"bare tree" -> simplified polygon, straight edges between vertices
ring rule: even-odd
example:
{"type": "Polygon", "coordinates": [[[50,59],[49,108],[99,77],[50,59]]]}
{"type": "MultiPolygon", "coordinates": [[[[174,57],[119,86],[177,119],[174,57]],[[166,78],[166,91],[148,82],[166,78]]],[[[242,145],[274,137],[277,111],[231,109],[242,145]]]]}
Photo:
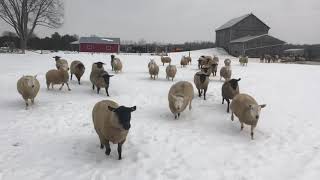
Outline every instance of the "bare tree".
{"type": "Polygon", "coordinates": [[[0,18],[12,27],[13,27],[20,39],[20,44],[24,54],[26,48],[28,39],[33,33],[34,29],[38,26],[43,26],[51,28],[56,28],[62,26],[63,16],[63,4],[58,0],[0,0],[0,18]]]}

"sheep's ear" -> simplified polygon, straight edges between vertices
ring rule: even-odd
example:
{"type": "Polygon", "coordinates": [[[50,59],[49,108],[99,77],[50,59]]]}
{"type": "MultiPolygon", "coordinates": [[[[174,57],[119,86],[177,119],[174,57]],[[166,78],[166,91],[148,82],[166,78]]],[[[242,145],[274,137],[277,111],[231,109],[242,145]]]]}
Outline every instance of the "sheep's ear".
{"type": "Polygon", "coordinates": [[[266,104],[258,105],[262,108],[265,108],[266,106],[266,104]]]}
{"type": "Polygon", "coordinates": [[[109,77],[113,77],[115,75],[109,75],[109,77]]]}
{"type": "Polygon", "coordinates": [[[114,112],[115,112],[116,108],[115,108],[108,106],[108,110],[114,112]]]}
{"type": "Polygon", "coordinates": [[[240,78],[236,81],[240,81],[242,79],[240,78]]]}
{"type": "Polygon", "coordinates": [[[131,112],[132,112],[136,110],[136,106],[132,106],[134,107],[131,107],[131,112]]]}

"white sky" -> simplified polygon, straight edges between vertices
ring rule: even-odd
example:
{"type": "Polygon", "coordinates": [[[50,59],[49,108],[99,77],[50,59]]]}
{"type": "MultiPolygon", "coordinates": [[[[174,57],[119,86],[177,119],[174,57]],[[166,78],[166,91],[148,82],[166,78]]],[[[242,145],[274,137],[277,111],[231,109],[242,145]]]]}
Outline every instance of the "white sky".
{"type": "MultiPolygon", "coordinates": [[[[198,40],[215,41],[215,29],[231,19],[251,12],[271,27],[270,34],[289,43],[320,43],[320,0],[214,0],[109,0],[64,0],[65,6],[65,24],[60,28],[55,30],[43,28],[38,29],[34,32],[41,37],[51,34],[56,31],[62,34],[68,33],[83,36],[95,35],[109,37],[119,37],[123,40],[138,40],[142,38],[150,42],[156,41],[165,43],[169,42],[173,43],[198,40]]],[[[0,22],[0,31],[8,30],[7,26],[0,22]]]]}

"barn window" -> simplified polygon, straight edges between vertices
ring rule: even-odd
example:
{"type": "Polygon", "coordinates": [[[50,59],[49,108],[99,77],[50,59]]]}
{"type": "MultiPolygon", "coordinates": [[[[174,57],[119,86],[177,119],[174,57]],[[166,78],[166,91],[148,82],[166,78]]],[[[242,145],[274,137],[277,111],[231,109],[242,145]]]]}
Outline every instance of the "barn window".
{"type": "Polygon", "coordinates": [[[87,47],[88,50],[92,50],[93,49],[93,45],[92,44],[88,44],[87,47]]]}
{"type": "Polygon", "coordinates": [[[107,45],[106,48],[106,50],[111,50],[111,46],[109,45],[107,45]]]}

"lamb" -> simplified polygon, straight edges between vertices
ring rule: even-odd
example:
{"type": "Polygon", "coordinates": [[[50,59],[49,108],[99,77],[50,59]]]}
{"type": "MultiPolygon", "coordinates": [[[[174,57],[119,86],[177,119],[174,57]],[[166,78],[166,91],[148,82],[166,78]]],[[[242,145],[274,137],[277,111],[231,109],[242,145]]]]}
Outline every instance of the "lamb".
{"type": "Polygon", "coordinates": [[[209,80],[209,76],[211,75],[203,72],[197,72],[194,76],[194,82],[196,86],[197,90],[198,88],[199,97],[201,97],[203,91],[204,99],[205,101],[206,99],[206,93],[208,88],[209,80]]]}
{"type": "Polygon", "coordinates": [[[85,67],[83,63],[79,61],[74,61],[71,63],[71,67],[70,72],[71,76],[70,79],[71,81],[74,73],[75,75],[78,80],[78,84],[80,85],[80,80],[85,71],[85,67]]]}
{"type": "Polygon", "coordinates": [[[171,59],[172,58],[168,57],[161,56],[161,62],[163,63],[163,67],[165,63],[167,63],[171,64],[171,59]]]}
{"type": "Polygon", "coordinates": [[[26,109],[28,109],[29,103],[28,104],[28,99],[30,99],[32,104],[34,104],[34,100],[38,93],[40,88],[40,84],[38,80],[35,78],[38,76],[24,76],[20,78],[17,83],[17,89],[19,93],[20,93],[24,100],[26,105],[26,109]]]}
{"type": "Polygon", "coordinates": [[[156,76],[158,77],[159,71],[159,67],[156,63],[152,63],[151,65],[150,63],[149,70],[150,78],[155,80],[156,76]]]}
{"type": "Polygon", "coordinates": [[[181,59],[180,63],[181,67],[186,67],[188,64],[188,60],[184,55],[181,59]]]}
{"type": "Polygon", "coordinates": [[[174,65],[168,65],[166,68],[166,77],[169,81],[169,78],[172,78],[172,82],[176,74],[177,70],[176,66],[174,65]]]}
{"type": "Polygon", "coordinates": [[[194,95],[193,85],[190,83],[186,81],[182,81],[175,83],[170,89],[168,95],[169,107],[172,113],[174,114],[175,118],[176,119],[180,117],[180,113],[184,111],[188,105],[189,103],[189,110],[193,109],[192,108],[192,102],[194,95]]]}
{"type": "Polygon", "coordinates": [[[225,59],[224,63],[225,65],[226,66],[231,66],[231,60],[229,59],[225,59]]]}
{"type": "Polygon", "coordinates": [[[66,67],[61,67],[57,70],[55,69],[49,70],[46,74],[46,80],[47,88],[49,91],[49,87],[51,83],[52,90],[55,84],[62,84],[59,90],[62,90],[62,86],[63,88],[64,84],[66,84],[69,91],[71,91],[71,90],[68,83],[69,77],[69,75],[67,69],[64,68],[66,67]]]}
{"type": "Polygon", "coordinates": [[[232,79],[228,81],[224,82],[224,84],[222,86],[222,104],[224,104],[224,100],[226,100],[228,104],[227,105],[227,113],[229,113],[229,109],[230,101],[231,100],[238,94],[239,94],[239,87],[238,82],[242,79],[240,78],[238,79],[232,79]]]}
{"type": "Polygon", "coordinates": [[[233,122],[234,118],[234,114],[237,116],[241,124],[241,130],[243,130],[244,124],[250,125],[251,127],[251,138],[253,141],[254,137],[254,129],[256,126],[258,122],[260,115],[261,109],[267,106],[265,104],[261,105],[258,105],[258,104],[254,98],[247,94],[237,94],[233,99],[230,106],[232,112],[231,119],[233,122]]]}
{"type": "Polygon", "coordinates": [[[106,148],[105,154],[109,157],[111,150],[109,142],[111,142],[114,144],[118,144],[118,149],[117,147],[118,155],[118,159],[121,160],[122,158],[122,146],[126,140],[127,135],[131,126],[131,113],[136,110],[136,106],[131,107],[119,106],[116,102],[109,100],[104,100],[95,104],[95,105],[92,111],[92,116],[94,127],[98,136],[100,140],[100,149],[106,148]]]}
{"type": "Polygon", "coordinates": [[[104,71],[104,67],[102,66],[106,63],[100,62],[96,62],[94,63],[93,63],[90,75],[90,80],[92,84],[92,88],[93,90],[95,89],[94,80],[96,80],[104,71]]]}
{"type": "Polygon", "coordinates": [[[114,58],[113,63],[113,70],[117,73],[122,71],[122,63],[120,59],[118,58],[114,58]]]}
{"type": "Polygon", "coordinates": [[[63,59],[60,58],[62,57],[56,56],[52,58],[54,58],[55,59],[56,63],[56,68],[59,69],[60,67],[64,67],[65,69],[69,70],[69,68],[67,60],[63,59]]]}
{"type": "Polygon", "coordinates": [[[225,81],[227,81],[231,78],[232,72],[231,67],[229,66],[225,66],[221,68],[220,71],[220,82],[223,76],[224,80],[225,78],[225,81]]]}
{"type": "Polygon", "coordinates": [[[242,66],[246,66],[245,65],[247,66],[248,61],[248,57],[246,56],[240,56],[239,61],[242,66]]]}

